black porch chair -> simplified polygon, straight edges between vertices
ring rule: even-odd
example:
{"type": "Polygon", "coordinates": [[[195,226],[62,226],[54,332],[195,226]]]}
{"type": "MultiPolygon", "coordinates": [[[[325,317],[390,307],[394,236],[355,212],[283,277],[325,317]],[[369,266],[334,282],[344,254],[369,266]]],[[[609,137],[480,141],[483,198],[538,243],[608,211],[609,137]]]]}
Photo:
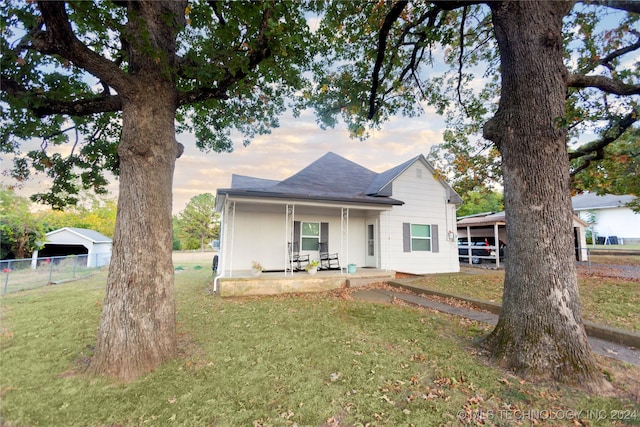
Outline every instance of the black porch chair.
{"type": "Polygon", "coordinates": [[[310,261],[310,258],[308,254],[304,255],[300,255],[299,243],[295,242],[293,243],[289,242],[289,251],[291,259],[291,263],[295,265],[295,270],[299,271],[304,269],[303,262],[306,266],[310,261]]]}
{"type": "Polygon", "coordinates": [[[328,243],[324,242],[319,243],[320,265],[320,269],[336,270],[340,270],[340,265],[339,260],[338,253],[328,253],[328,243]]]}

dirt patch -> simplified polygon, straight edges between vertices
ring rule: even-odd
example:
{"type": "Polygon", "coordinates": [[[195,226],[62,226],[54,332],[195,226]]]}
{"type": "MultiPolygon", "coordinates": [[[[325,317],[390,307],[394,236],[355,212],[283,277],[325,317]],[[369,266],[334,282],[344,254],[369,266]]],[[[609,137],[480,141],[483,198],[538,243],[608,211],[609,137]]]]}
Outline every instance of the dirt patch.
{"type": "Polygon", "coordinates": [[[593,263],[589,264],[582,262],[578,264],[578,273],[582,275],[589,276],[608,277],[622,279],[627,279],[640,282],[640,266],[630,265],[617,265],[593,263]]]}

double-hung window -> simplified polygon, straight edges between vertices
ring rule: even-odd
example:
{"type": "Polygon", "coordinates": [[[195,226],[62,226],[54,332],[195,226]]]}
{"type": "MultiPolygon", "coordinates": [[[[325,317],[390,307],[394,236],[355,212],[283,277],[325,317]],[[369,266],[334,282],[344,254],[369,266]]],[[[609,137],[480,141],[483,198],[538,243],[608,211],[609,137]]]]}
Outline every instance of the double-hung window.
{"type": "Polygon", "coordinates": [[[418,224],[411,224],[411,251],[431,251],[431,229],[430,225],[418,224]]]}
{"type": "Polygon", "coordinates": [[[403,252],[430,252],[435,253],[439,252],[438,235],[438,224],[425,224],[403,223],[403,252]]]}
{"type": "Polygon", "coordinates": [[[306,251],[316,251],[318,250],[320,235],[320,222],[301,222],[301,250],[306,251]]]}

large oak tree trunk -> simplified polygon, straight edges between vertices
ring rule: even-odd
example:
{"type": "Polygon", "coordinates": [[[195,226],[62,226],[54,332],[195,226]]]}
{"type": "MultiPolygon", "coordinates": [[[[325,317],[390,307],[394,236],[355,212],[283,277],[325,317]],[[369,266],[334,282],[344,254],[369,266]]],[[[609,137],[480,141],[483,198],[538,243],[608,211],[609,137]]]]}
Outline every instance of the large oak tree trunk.
{"type": "Polygon", "coordinates": [[[120,180],[118,206],[112,256],[97,345],[91,368],[94,372],[128,381],[152,370],[177,354],[174,293],[174,275],[172,259],[172,182],[176,158],[182,153],[175,139],[176,90],[173,64],[166,61],[174,57],[176,46],[176,34],[184,23],[184,10],[186,3],[182,1],[162,2],[131,2],[127,4],[129,16],[127,33],[145,36],[131,39],[127,45],[129,60],[129,81],[121,88],[123,126],[118,151],[120,166],[120,180]]]}
{"type": "Polygon", "coordinates": [[[92,366],[96,372],[128,381],[153,369],[176,355],[175,312],[173,289],[174,277],[172,258],[172,183],[176,152],[173,99],[162,99],[161,92],[150,90],[148,95],[124,105],[122,138],[118,151],[120,162],[120,181],[116,227],[106,293],[97,346],[92,366]]]}
{"type": "Polygon", "coordinates": [[[502,310],[498,324],[487,340],[494,357],[505,366],[526,377],[550,378],[595,389],[607,386],[598,371],[584,329],[579,298],[574,254],[568,156],[566,146],[566,132],[561,123],[565,111],[566,73],[562,55],[562,20],[572,6],[572,2],[526,1],[509,1],[491,5],[496,36],[500,50],[502,85],[499,109],[495,117],[485,125],[485,136],[496,143],[502,155],[507,231],[509,251],[507,260],[502,310]]]}

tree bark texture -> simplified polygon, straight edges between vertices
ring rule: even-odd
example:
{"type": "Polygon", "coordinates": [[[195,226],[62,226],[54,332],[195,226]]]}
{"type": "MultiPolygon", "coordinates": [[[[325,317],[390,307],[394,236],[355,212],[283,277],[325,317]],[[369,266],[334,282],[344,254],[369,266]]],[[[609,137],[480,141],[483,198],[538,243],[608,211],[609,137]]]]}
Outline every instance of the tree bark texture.
{"type": "Polygon", "coordinates": [[[562,20],[572,6],[571,2],[535,1],[507,1],[491,4],[494,28],[500,51],[502,84],[499,108],[494,118],[484,126],[485,137],[495,142],[502,154],[507,232],[509,250],[506,264],[502,312],[498,324],[487,340],[493,355],[500,363],[525,377],[548,378],[596,389],[606,387],[593,358],[583,325],[575,265],[569,173],[569,161],[566,146],[566,130],[559,125],[564,116],[567,72],[562,55],[562,20]]]}
{"type": "Polygon", "coordinates": [[[128,381],[152,370],[176,356],[177,346],[175,325],[174,276],[172,260],[172,184],[175,161],[180,151],[175,139],[175,118],[177,94],[171,71],[172,67],[153,52],[168,52],[170,59],[175,49],[175,24],[166,19],[168,6],[174,7],[173,16],[184,16],[184,5],[180,2],[134,2],[132,6],[138,19],[131,20],[131,34],[148,34],[143,46],[132,43],[130,49],[130,86],[121,91],[123,102],[123,128],[118,150],[120,162],[120,178],[118,206],[112,256],[97,345],[91,367],[95,373],[128,381]],[[134,28],[146,24],[146,28],[134,28]]]}

